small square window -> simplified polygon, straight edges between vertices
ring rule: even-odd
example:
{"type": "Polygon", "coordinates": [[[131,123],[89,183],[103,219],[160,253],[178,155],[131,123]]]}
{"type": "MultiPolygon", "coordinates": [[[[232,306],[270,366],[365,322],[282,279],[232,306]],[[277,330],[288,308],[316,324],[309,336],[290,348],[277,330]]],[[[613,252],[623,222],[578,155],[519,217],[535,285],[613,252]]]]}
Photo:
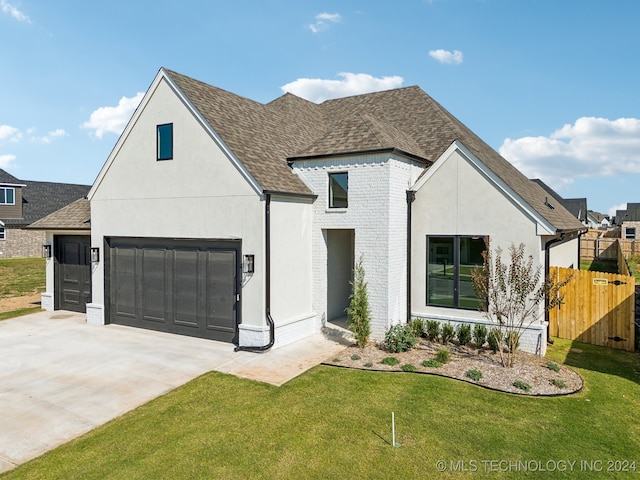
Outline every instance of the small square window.
{"type": "Polygon", "coordinates": [[[0,187],[0,204],[11,205],[15,205],[15,189],[12,187],[0,187]]]}
{"type": "Polygon", "coordinates": [[[4,226],[0,226],[0,240],[5,240],[6,238],[6,233],[5,228],[4,226]]]}
{"type": "Polygon", "coordinates": [[[166,124],[162,125],[157,125],[157,160],[168,160],[173,158],[173,124],[166,124]]]}
{"type": "Polygon", "coordinates": [[[347,208],[348,204],[348,175],[347,171],[342,173],[333,173],[329,174],[329,208],[347,208]]]}
{"type": "Polygon", "coordinates": [[[636,237],[636,228],[634,227],[627,227],[625,233],[625,238],[628,239],[635,239],[636,237]]]}

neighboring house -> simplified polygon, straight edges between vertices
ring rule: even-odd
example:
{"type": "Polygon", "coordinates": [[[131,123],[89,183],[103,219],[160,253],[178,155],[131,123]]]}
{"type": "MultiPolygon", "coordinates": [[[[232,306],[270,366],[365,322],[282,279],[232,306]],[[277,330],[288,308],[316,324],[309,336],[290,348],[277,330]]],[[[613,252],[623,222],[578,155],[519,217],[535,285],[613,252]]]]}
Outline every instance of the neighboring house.
{"type": "Polygon", "coordinates": [[[588,209],[587,216],[587,221],[589,228],[596,229],[605,229],[610,228],[611,224],[608,216],[588,209]]]}
{"type": "Polygon", "coordinates": [[[566,199],[562,197],[550,187],[541,180],[539,179],[533,179],[533,181],[540,185],[551,197],[550,202],[554,201],[561,204],[563,206],[575,217],[582,222],[583,225],[588,226],[588,219],[587,198],[572,198],[566,199]]]}
{"type": "Polygon", "coordinates": [[[620,230],[621,238],[624,239],[631,240],[640,239],[640,204],[636,203],[629,203],[627,206],[627,210],[620,217],[620,230]]]}
{"type": "Polygon", "coordinates": [[[45,238],[44,232],[25,229],[26,226],[59,209],[88,193],[90,186],[59,183],[19,180],[5,171],[0,169],[0,258],[41,257],[45,238]]]}
{"type": "MultiPolygon", "coordinates": [[[[581,223],[561,205],[546,204],[547,192],[528,179],[417,86],[315,103],[287,94],[264,105],[165,69],[160,70],[89,191],[91,221],[90,266],[92,296],[86,307],[88,323],[115,323],[236,343],[243,348],[263,349],[290,343],[321,330],[328,323],[344,324],[354,263],[362,257],[368,286],[373,338],[382,338],[388,327],[418,316],[454,322],[484,322],[469,277],[469,268],[481,263],[487,237],[495,248],[523,242],[538,266],[577,266],[581,223]]],[[[542,308],[539,319],[528,331],[522,345],[526,350],[545,353],[547,331],[542,308]]],[[[55,265],[62,259],[54,258],[48,265],[47,296],[57,298],[55,265]]],[[[58,224],[49,222],[48,240],[56,245],[58,224]]],[[[58,230],[67,238],[82,229],[58,230]]]]}

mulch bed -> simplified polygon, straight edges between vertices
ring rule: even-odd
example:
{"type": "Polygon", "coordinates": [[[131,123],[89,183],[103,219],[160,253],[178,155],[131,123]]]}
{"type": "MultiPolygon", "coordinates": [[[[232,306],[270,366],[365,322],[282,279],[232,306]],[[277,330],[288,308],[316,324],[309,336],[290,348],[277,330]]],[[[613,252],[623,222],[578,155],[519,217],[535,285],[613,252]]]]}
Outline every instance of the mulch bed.
{"type": "Polygon", "coordinates": [[[387,351],[379,345],[371,343],[361,349],[354,345],[346,348],[339,354],[323,362],[327,365],[368,370],[403,372],[403,365],[409,364],[415,367],[417,373],[437,375],[461,380],[491,389],[515,394],[539,396],[555,396],[572,394],[582,390],[583,381],[579,374],[564,365],[555,363],[561,368],[557,373],[547,366],[550,361],[546,358],[524,352],[518,351],[514,367],[506,368],[501,365],[500,356],[486,349],[478,349],[473,346],[462,346],[451,343],[447,346],[450,352],[450,361],[437,368],[422,366],[423,361],[435,359],[436,353],[444,345],[422,339],[414,349],[400,353],[394,353],[387,351]],[[482,372],[482,377],[477,382],[467,376],[467,372],[474,369],[482,372]],[[398,365],[392,366],[381,363],[385,357],[396,357],[399,361],[398,365]],[[517,381],[527,383],[531,388],[528,392],[514,386],[517,381]],[[565,385],[560,387],[556,384],[565,385]]]}

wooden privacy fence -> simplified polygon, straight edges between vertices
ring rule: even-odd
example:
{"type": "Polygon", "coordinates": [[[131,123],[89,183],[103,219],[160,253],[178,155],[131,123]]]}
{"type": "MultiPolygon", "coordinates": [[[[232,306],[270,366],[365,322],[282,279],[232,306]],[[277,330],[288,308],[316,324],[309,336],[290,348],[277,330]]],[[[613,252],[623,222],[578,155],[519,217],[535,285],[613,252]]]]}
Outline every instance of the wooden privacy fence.
{"type": "Polygon", "coordinates": [[[580,257],[586,259],[592,260],[597,259],[604,259],[615,260],[618,252],[618,245],[625,257],[634,254],[640,253],[640,241],[636,240],[609,238],[598,238],[580,237],[580,257]]]}
{"type": "Polygon", "coordinates": [[[560,290],[564,297],[562,304],[549,311],[549,321],[550,335],[581,342],[633,351],[635,347],[634,309],[635,305],[635,285],[634,278],[629,276],[556,267],[550,267],[550,275],[557,281],[561,281],[570,275],[574,275],[567,285],[560,290]]]}

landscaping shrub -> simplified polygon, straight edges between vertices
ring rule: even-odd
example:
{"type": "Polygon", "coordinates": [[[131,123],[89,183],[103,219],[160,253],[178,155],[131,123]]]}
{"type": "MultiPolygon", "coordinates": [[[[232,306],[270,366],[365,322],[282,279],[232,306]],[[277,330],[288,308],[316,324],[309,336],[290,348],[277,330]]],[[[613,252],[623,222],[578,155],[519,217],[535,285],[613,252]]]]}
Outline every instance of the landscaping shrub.
{"type": "Polygon", "coordinates": [[[417,369],[414,365],[410,364],[403,364],[402,366],[402,370],[405,372],[416,372],[417,370],[417,369]]]}
{"type": "Polygon", "coordinates": [[[361,256],[353,271],[354,273],[354,280],[350,283],[352,287],[352,292],[349,306],[346,310],[349,324],[349,328],[354,334],[358,347],[362,348],[367,344],[369,336],[371,332],[370,321],[370,312],[368,300],[368,291],[367,282],[365,282],[365,272],[362,264],[363,260],[361,256]]]}
{"type": "Polygon", "coordinates": [[[546,366],[549,369],[555,372],[559,372],[561,369],[561,367],[556,363],[552,361],[547,361],[546,366]]]}
{"type": "Polygon", "coordinates": [[[521,335],[521,334],[514,330],[510,330],[505,333],[504,341],[509,351],[513,351],[517,350],[520,344],[519,340],[521,335]]]}
{"type": "Polygon", "coordinates": [[[447,323],[442,325],[441,340],[442,344],[445,345],[447,344],[454,339],[455,335],[455,328],[449,323],[447,323]]]}
{"type": "Polygon", "coordinates": [[[550,384],[555,386],[559,388],[566,388],[566,383],[563,381],[559,379],[551,379],[550,382],[550,384]]]}
{"type": "Polygon", "coordinates": [[[448,363],[450,359],[450,351],[445,347],[438,349],[436,353],[435,359],[442,364],[448,363]]]}
{"type": "Polygon", "coordinates": [[[473,331],[473,338],[477,348],[481,348],[484,344],[486,342],[487,336],[488,331],[486,326],[482,324],[475,324],[473,331]]]}
{"type": "Polygon", "coordinates": [[[424,360],[421,365],[427,368],[440,368],[442,365],[442,363],[434,359],[429,359],[431,360],[424,360]]]}
{"type": "Polygon", "coordinates": [[[441,323],[436,320],[427,320],[425,326],[427,338],[431,341],[437,341],[440,335],[441,327],[441,323]]]}
{"type": "Polygon", "coordinates": [[[483,376],[481,371],[477,369],[471,369],[466,372],[466,376],[471,379],[475,381],[479,381],[482,377],[483,376]]]}
{"type": "Polygon", "coordinates": [[[372,362],[367,362],[364,364],[364,368],[365,367],[369,368],[373,366],[372,362]]]}
{"type": "Polygon", "coordinates": [[[502,340],[502,334],[499,329],[494,327],[489,331],[487,339],[490,349],[495,353],[501,348],[502,340]]]}
{"type": "Polygon", "coordinates": [[[381,360],[381,363],[386,365],[393,366],[398,364],[399,362],[399,360],[395,357],[386,357],[381,360]]]}
{"type": "Polygon", "coordinates": [[[471,332],[471,324],[463,324],[458,325],[457,332],[457,337],[460,345],[467,345],[471,340],[472,335],[471,332]]]}
{"type": "Polygon", "coordinates": [[[351,355],[351,360],[355,361],[360,359],[361,358],[357,353],[356,355],[355,353],[351,355]]]}
{"type": "Polygon", "coordinates": [[[414,333],[410,324],[399,324],[397,325],[391,326],[385,335],[384,342],[384,346],[390,351],[396,353],[407,351],[412,348],[417,344],[418,340],[414,333]]]}
{"type": "Polygon", "coordinates": [[[416,318],[412,320],[410,324],[414,334],[417,338],[423,337],[425,335],[425,331],[424,321],[420,318],[416,318]]]}
{"type": "Polygon", "coordinates": [[[517,388],[526,392],[528,392],[531,390],[531,386],[525,382],[520,380],[517,380],[513,382],[513,386],[517,388]]]}

